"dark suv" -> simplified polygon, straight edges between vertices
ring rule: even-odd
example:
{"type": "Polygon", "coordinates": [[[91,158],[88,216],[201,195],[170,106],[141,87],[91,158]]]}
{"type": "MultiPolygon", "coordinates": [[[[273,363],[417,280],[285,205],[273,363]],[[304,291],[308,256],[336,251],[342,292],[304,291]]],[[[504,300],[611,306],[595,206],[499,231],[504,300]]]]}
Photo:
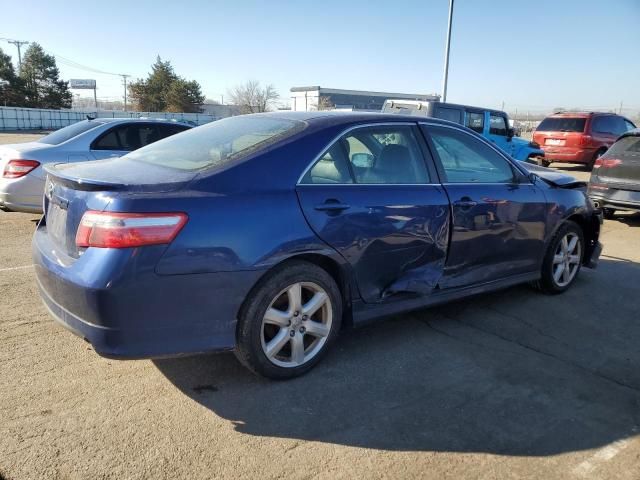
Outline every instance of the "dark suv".
{"type": "Polygon", "coordinates": [[[620,135],[635,128],[634,124],[626,118],[613,113],[583,112],[555,113],[545,118],[536,129],[533,135],[533,140],[541,146],[545,154],[544,162],[545,166],[552,162],[578,163],[586,165],[589,170],[591,170],[597,158],[603,154],[616,140],[620,135]]]}

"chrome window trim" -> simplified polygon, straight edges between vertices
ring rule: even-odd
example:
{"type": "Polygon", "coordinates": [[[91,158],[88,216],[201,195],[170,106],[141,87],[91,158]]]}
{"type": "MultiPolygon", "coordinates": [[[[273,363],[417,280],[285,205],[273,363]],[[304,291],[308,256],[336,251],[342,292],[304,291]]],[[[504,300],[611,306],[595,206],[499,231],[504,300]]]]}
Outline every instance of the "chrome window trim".
{"type": "Polygon", "coordinates": [[[319,184],[309,183],[302,183],[302,180],[308,172],[322,157],[341,137],[354,130],[363,128],[391,126],[417,126],[419,122],[400,121],[398,122],[379,122],[356,125],[352,125],[333,138],[309,164],[299,177],[296,183],[296,186],[303,185],[318,185],[325,186],[330,185],[334,186],[339,185],[345,185],[349,186],[354,185],[423,185],[428,185],[423,183],[409,184],[371,184],[353,183],[349,184],[345,183],[338,183],[334,184],[330,183],[319,184]]]}
{"type": "MultiPolygon", "coordinates": [[[[489,147],[497,153],[526,178],[528,179],[528,172],[523,171],[521,167],[515,164],[515,160],[510,157],[490,142],[484,137],[476,133],[472,134],[457,126],[423,121],[419,121],[418,124],[421,125],[448,128],[465,134],[472,138],[480,141],[489,147]]],[[[443,182],[442,185],[511,185],[508,183],[492,182],[484,183],[464,182],[460,183],[450,182],[443,182]]],[[[533,183],[529,182],[527,183],[520,183],[520,185],[533,185],[533,183]]]]}

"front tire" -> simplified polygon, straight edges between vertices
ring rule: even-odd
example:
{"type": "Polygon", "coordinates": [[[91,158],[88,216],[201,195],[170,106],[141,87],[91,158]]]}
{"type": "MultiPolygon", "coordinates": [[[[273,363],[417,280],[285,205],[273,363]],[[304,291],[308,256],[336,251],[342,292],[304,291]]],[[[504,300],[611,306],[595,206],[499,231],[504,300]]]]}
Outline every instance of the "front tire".
{"type": "Polygon", "coordinates": [[[237,345],[235,353],[240,362],[255,373],[271,379],[288,379],[304,374],[319,362],[335,339],[340,329],[342,313],[342,297],[335,281],[325,270],[311,263],[303,261],[292,261],[284,264],[265,276],[250,293],[239,315],[237,331],[237,345]]]}
{"type": "Polygon", "coordinates": [[[559,228],[550,242],[542,264],[541,277],[535,284],[538,289],[548,294],[558,294],[567,290],[573,283],[578,276],[581,266],[584,253],[584,238],[582,230],[579,225],[572,221],[566,221],[559,228]]]}
{"type": "Polygon", "coordinates": [[[615,217],[615,210],[610,208],[604,208],[602,209],[603,213],[603,217],[608,220],[613,220],[615,217]]]}

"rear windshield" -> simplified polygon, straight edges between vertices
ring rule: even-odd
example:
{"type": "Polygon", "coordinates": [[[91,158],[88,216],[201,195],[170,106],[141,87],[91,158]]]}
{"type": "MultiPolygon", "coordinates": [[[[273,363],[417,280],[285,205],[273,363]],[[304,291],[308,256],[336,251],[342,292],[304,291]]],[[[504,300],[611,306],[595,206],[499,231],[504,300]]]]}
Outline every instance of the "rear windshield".
{"type": "Polygon", "coordinates": [[[636,158],[640,158],[640,137],[636,136],[627,136],[614,143],[612,147],[606,152],[606,157],[611,158],[627,159],[636,158]]]}
{"type": "Polygon", "coordinates": [[[573,117],[550,117],[544,119],[536,129],[538,131],[550,131],[573,132],[583,132],[585,127],[586,118],[573,117]]]}
{"type": "Polygon", "coordinates": [[[98,122],[87,120],[85,120],[60,129],[42,138],[37,142],[53,145],[58,145],[85,132],[102,125],[102,122],[98,122]]]}
{"type": "Polygon", "coordinates": [[[182,170],[191,171],[212,167],[218,167],[236,161],[289,136],[305,127],[303,122],[264,116],[237,116],[216,121],[154,143],[128,154],[124,158],[182,170]]]}

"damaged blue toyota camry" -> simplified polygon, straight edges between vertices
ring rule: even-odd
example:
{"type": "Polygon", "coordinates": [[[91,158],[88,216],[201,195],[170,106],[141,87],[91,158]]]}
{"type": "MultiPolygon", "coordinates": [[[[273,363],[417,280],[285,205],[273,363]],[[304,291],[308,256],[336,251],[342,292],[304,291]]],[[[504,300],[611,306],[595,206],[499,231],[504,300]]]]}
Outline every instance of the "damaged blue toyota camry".
{"type": "Polygon", "coordinates": [[[446,121],[394,115],[326,112],[292,112],[249,115],[225,119],[169,137],[117,159],[49,167],[43,207],[45,213],[33,237],[33,255],[41,297],[56,321],[91,343],[98,354],[113,358],[149,358],[233,349],[242,364],[261,375],[279,380],[304,374],[321,360],[342,328],[382,317],[528,282],[545,293],[562,293],[576,281],[581,267],[595,267],[602,248],[598,240],[602,217],[586,196],[584,183],[551,170],[515,161],[473,131],[446,121]]]}

